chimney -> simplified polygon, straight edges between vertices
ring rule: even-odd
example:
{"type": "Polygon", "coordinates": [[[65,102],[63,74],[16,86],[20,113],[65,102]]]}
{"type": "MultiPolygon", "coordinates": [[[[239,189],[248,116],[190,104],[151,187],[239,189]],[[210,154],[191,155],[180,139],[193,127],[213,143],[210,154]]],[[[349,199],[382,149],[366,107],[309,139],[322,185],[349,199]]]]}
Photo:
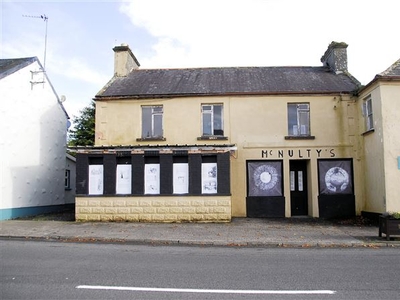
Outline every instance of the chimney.
{"type": "Polygon", "coordinates": [[[332,41],[325,53],[321,58],[321,63],[322,61],[323,65],[329,67],[331,71],[332,71],[337,74],[344,73],[342,72],[347,72],[347,49],[348,45],[346,43],[342,42],[341,43],[332,41]]]}
{"type": "Polygon", "coordinates": [[[123,77],[128,75],[132,70],[137,69],[138,69],[140,65],[138,61],[132,52],[127,44],[121,44],[120,46],[116,46],[112,49],[115,53],[114,58],[114,75],[118,77],[123,77]]]}

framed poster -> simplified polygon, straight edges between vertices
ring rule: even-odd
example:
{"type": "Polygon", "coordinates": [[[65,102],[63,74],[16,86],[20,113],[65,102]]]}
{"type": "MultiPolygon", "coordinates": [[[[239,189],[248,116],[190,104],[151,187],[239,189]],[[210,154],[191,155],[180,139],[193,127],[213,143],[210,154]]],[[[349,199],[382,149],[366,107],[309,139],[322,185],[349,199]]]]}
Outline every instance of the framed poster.
{"type": "Polygon", "coordinates": [[[189,191],[189,183],[188,185],[189,179],[189,167],[188,163],[174,163],[173,166],[173,193],[176,194],[187,194],[189,191]]]}
{"type": "Polygon", "coordinates": [[[282,196],[282,161],[255,161],[253,162],[248,162],[248,196],[282,196]]]}
{"type": "Polygon", "coordinates": [[[347,159],[339,160],[333,159],[331,160],[318,160],[319,182],[319,193],[324,195],[341,194],[354,194],[353,189],[353,184],[352,159],[347,159]]]}
{"type": "Polygon", "coordinates": [[[119,164],[121,165],[117,165],[116,172],[116,193],[119,194],[131,194],[131,182],[132,166],[127,164],[119,164]]]}
{"type": "Polygon", "coordinates": [[[104,190],[104,184],[103,165],[89,165],[89,195],[102,195],[104,190]]]}
{"type": "Polygon", "coordinates": [[[145,164],[145,194],[159,194],[160,192],[160,165],[158,164],[145,164]]]}
{"type": "Polygon", "coordinates": [[[213,194],[217,193],[217,163],[202,163],[202,193],[205,194],[213,194]]]}

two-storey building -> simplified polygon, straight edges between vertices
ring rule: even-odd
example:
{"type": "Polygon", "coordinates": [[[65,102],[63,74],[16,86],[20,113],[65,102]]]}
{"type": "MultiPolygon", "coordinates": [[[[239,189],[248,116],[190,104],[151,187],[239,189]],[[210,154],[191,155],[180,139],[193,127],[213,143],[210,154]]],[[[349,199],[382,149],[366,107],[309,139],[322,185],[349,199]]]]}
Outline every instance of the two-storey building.
{"type": "Polygon", "coordinates": [[[138,61],[127,45],[115,46],[115,69],[113,77],[96,96],[96,138],[94,147],[78,148],[77,153],[77,181],[76,220],[120,220],[161,222],[198,221],[228,221],[233,217],[289,217],[293,216],[336,217],[353,216],[370,207],[366,205],[365,156],[365,141],[360,133],[363,120],[358,93],[361,84],[347,71],[347,44],[332,42],[321,59],[322,67],[246,67],[171,69],[140,69],[138,61]]]}

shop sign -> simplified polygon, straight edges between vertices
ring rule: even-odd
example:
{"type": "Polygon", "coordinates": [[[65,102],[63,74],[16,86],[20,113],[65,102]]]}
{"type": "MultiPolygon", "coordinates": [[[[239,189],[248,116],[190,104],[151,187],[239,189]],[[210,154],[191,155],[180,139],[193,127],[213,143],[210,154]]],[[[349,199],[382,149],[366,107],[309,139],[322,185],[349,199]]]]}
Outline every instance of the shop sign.
{"type": "Polygon", "coordinates": [[[333,158],[336,156],[335,149],[331,148],[317,148],[313,149],[281,149],[261,150],[261,158],[309,158],[313,157],[322,158],[324,157],[333,158]]]}

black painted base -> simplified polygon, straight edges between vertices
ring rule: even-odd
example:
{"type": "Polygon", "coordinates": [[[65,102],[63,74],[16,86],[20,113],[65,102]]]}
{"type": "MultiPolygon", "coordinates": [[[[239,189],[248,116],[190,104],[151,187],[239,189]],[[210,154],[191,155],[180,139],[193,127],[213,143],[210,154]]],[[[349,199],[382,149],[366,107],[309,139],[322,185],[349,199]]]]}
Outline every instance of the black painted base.
{"type": "Polygon", "coordinates": [[[318,195],[319,213],[319,217],[329,219],[335,218],[339,218],[354,217],[355,215],[355,195],[318,195]]]}
{"type": "Polygon", "coordinates": [[[247,217],[252,218],[276,218],[285,217],[285,197],[247,197],[246,200],[247,217]]]}

